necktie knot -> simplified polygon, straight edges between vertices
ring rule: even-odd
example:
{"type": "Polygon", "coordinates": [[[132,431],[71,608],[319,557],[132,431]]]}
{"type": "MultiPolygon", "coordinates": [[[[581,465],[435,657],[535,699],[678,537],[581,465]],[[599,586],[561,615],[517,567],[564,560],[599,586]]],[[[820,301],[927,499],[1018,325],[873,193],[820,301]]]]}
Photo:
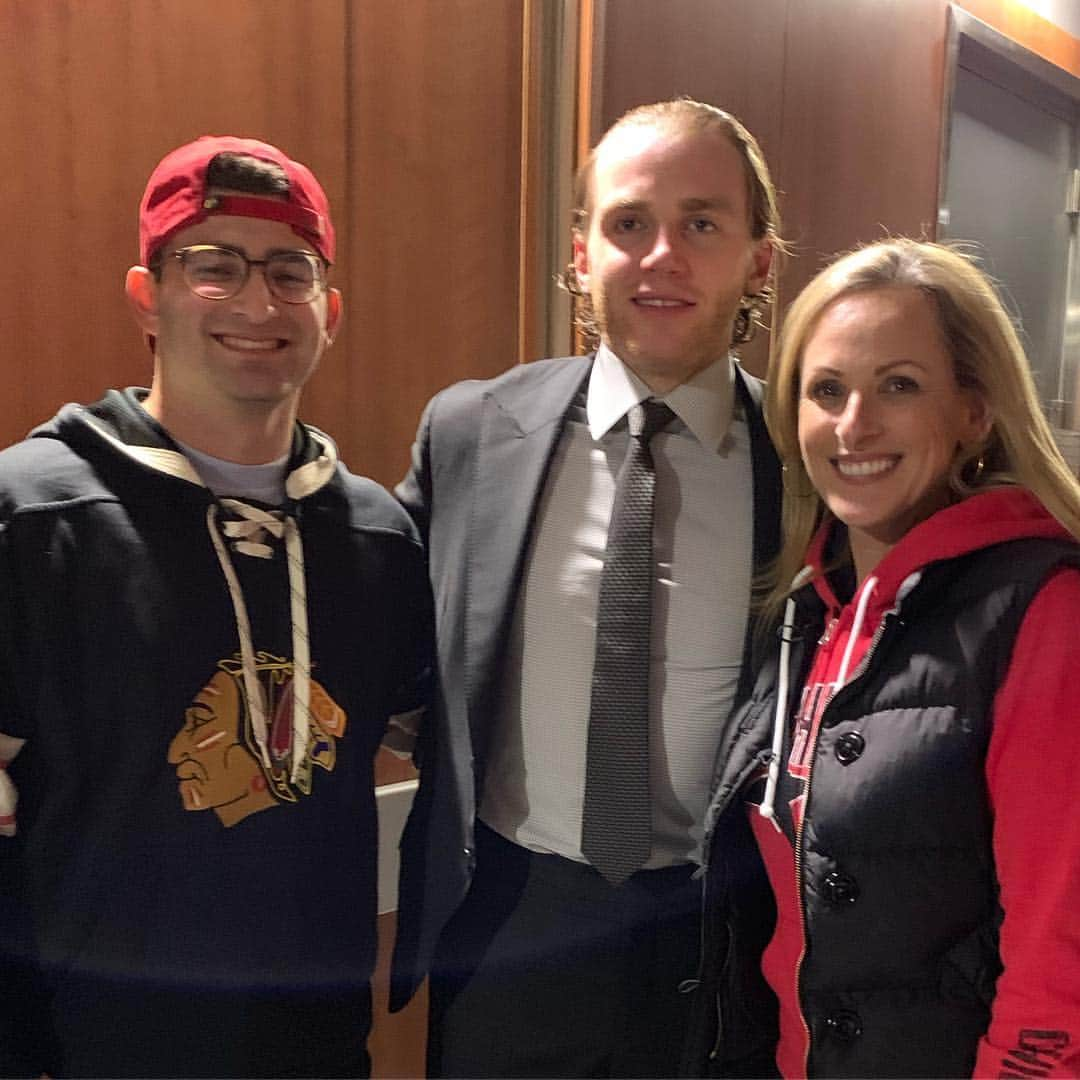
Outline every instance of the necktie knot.
{"type": "Polygon", "coordinates": [[[667,425],[675,416],[673,410],[663,402],[650,398],[634,406],[629,412],[628,423],[631,436],[642,441],[647,445],[655,434],[667,425]]]}

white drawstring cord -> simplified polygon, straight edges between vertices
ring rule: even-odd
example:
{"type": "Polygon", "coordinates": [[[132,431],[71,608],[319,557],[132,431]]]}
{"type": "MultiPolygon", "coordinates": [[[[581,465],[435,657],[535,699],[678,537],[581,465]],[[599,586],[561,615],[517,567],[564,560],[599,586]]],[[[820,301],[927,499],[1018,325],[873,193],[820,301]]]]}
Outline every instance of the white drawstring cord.
{"type": "Polygon", "coordinates": [[[285,535],[289,577],[293,662],[293,715],[292,719],[293,741],[293,755],[290,780],[295,783],[305,762],[311,727],[310,704],[310,645],[306,601],[306,581],[302,541],[295,518],[287,517],[285,523],[285,535]]]}
{"type": "MultiPolygon", "coordinates": [[[[775,800],[780,774],[780,762],[786,725],[789,682],[790,651],[796,606],[793,596],[789,596],[785,606],[785,614],[782,628],[778,675],[777,698],[774,715],[773,736],[765,792],[759,811],[760,815],[770,821],[777,830],[782,831],[775,815],[775,800]]],[[[791,584],[792,593],[802,586],[813,574],[813,568],[807,565],[796,575],[791,584]]]]}
{"type": "MultiPolygon", "coordinates": [[[[283,521],[276,515],[233,499],[222,499],[223,506],[241,515],[241,520],[224,522],[224,530],[241,553],[262,558],[272,557],[272,549],[262,541],[263,531],[285,538],[290,592],[290,614],[293,660],[293,704],[290,779],[295,782],[303,769],[310,733],[310,659],[303,549],[295,519],[288,517],[283,521]]],[[[252,730],[264,767],[272,769],[268,742],[267,703],[258,679],[249,618],[240,583],[217,525],[217,504],[212,502],[207,511],[207,526],[222,570],[227,582],[236,620],[240,648],[245,696],[252,722],[252,730]]]]}
{"type": "Polygon", "coordinates": [[[876,577],[870,576],[865,581],[860,591],[853,624],[847,642],[838,674],[833,686],[833,695],[845,684],[855,643],[861,630],[869,600],[878,582],[876,577]]]}
{"type": "Polygon", "coordinates": [[[258,747],[263,766],[269,771],[271,764],[268,747],[266,709],[266,703],[257,678],[248,613],[240,585],[217,526],[217,503],[211,503],[207,510],[207,526],[222,570],[227,582],[236,620],[242,663],[242,671],[247,705],[252,724],[252,732],[258,747]]]}

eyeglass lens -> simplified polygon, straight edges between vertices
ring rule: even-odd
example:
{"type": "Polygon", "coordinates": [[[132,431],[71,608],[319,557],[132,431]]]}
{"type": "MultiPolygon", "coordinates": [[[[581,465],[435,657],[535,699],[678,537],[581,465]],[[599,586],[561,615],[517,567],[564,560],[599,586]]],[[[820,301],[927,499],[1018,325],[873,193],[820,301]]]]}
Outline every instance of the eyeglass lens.
{"type": "Polygon", "coordinates": [[[237,295],[246,284],[252,266],[262,266],[268,288],[273,295],[287,303],[306,303],[315,298],[322,286],[322,268],[317,256],[303,252],[278,252],[263,260],[251,260],[239,252],[210,245],[198,245],[178,251],[187,285],[197,295],[207,299],[224,300],[237,295]]]}

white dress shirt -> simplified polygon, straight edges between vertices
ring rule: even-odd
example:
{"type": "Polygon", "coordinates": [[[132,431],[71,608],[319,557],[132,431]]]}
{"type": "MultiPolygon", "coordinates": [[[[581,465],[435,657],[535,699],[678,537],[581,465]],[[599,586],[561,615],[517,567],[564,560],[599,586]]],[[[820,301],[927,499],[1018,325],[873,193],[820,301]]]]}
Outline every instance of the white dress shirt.
{"type": "MultiPolygon", "coordinates": [[[[647,869],[698,859],[705,810],[721,724],[730,709],[738,681],[749,609],[753,532],[751,455],[746,421],[734,406],[734,360],[723,358],[662,398],[678,416],[650,442],[656,470],[654,522],[655,577],[650,668],[650,783],[653,801],[653,848],[647,869]]],[[[530,849],[583,861],[580,842],[598,591],[617,476],[627,445],[626,413],[652,393],[610,350],[602,346],[592,367],[586,399],[571,406],[541,494],[514,615],[498,716],[493,731],[479,817],[504,837],[530,849]]]]}

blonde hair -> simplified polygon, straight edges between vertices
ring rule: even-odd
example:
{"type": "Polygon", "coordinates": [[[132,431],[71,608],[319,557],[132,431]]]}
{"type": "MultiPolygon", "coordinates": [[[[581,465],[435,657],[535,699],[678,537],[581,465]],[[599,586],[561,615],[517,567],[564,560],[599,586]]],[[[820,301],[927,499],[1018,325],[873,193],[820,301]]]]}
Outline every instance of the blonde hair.
{"type": "MultiPolygon", "coordinates": [[[[621,116],[607,131],[579,169],[575,177],[572,232],[585,234],[592,208],[593,180],[597,160],[604,146],[614,134],[630,127],[668,128],[679,134],[716,132],[728,140],[740,155],[746,180],[750,235],[755,240],[768,239],[777,253],[785,249],[780,237],[780,219],[776,190],[763,154],[756,139],[736,117],[720,108],[688,97],[680,97],[633,108],[621,116]]],[[[732,345],[749,341],[762,321],[761,309],[771,303],[773,292],[767,284],[758,294],[741,298],[733,327],[732,345]]],[[[591,347],[599,341],[599,333],[589,297],[578,284],[572,262],[563,274],[562,285],[576,298],[575,321],[591,347]]]]}
{"type": "Polygon", "coordinates": [[[968,256],[949,246],[897,237],[850,251],[819,273],[793,302],[784,320],[779,348],[770,366],[765,408],[766,422],[784,467],[783,547],[763,587],[763,616],[775,615],[803,561],[813,534],[827,512],[804,469],[798,442],[799,383],[803,350],[825,309],[838,299],[854,292],[893,287],[914,287],[932,300],[959,386],[975,390],[986,403],[993,422],[987,439],[979,445],[960,447],[949,474],[950,485],[957,501],[992,486],[1011,484],[1027,488],[1072,535],[1080,540],[1080,484],[1063,458],[1041,409],[1023,346],[989,279],[968,256]]]}

